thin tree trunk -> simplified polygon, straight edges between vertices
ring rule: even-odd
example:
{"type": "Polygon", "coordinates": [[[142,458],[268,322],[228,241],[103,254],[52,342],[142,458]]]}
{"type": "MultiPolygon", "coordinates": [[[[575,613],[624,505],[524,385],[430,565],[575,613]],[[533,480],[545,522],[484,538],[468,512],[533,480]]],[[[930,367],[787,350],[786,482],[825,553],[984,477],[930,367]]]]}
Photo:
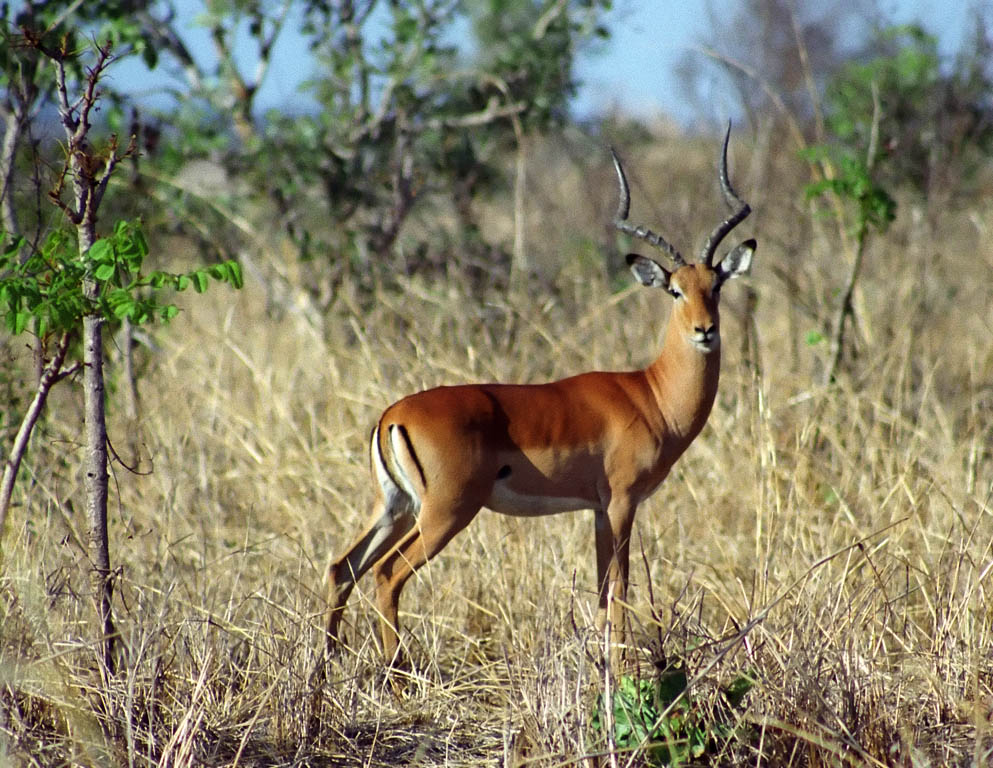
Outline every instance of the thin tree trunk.
{"type": "Polygon", "coordinates": [[[35,394],[23,418],[13,443],[9,457],[5,463],[0,488],[0,539],[2,539],[6,519],[11,502],[13,490],[20,465],[25,454],[33,430],[42,412],[50,390],[62,377],[62,368],[69,345],[70,336],[67,332],[60,339],[53,357],[40,376],[35,394]]]}
{"type": "MultiPolygon", "coordinates": [[[[868,223],[863,219],[859,221],[855,238],[856,246],[853,260],[841,299],[838,307],[832,332],[830,361],[824,379],[825,385],[833,384],[843,356],[846,324],[849,319],[855,322],[855,316],[853,300],[864,257],[869,231],[868,223]]],[[[875,166],[879,136],[879,124],[882,114],[878,85],[874,79],[870,84],[873,103],[873,112],[866,158],[867,175],[871,176],[875,166]]]]}
{"type": "Polygon", "coordinates": [[[865,251],[867,231],[864,227],[857,237],[857,241],[855,257],[848,274],[843,292],[837,308],[832,328],[829,364],[824,375],[823,384],[828,385],[833,384],[840,367],[845,347],[845,332],[848,320],[854,318],[853,296],[860,273],[865,251]]]}
{"type": "Polygon", "coordinates": [[[526,178],[526,151],[524,135],[520,119],[517,115],[513,115],[512,120],[516,138],[514,196],[514,236],[510,284],[512,289],[523,288],[526,283],[530,269],[525,242],[526,229],[525,212],[526,178]]]}
{"type": "Polygon", "coordinates": [[[85,482],[90,555],[92,567],[91,579],[95,597],[99,625],[102,635],[102,658],[108,674],[114,675],[115,632],[111,610],[113,586],[109,554],[107,516],[108,482],[108,461],[104,398],[103,357],[103,318],[95,314],[84,317],[83,330],[84,360],[84,404],[86,437],[85,482]]]}
{"type": "MultiPolygon", "coordinates": [[[[105,321],[101,315],[95,313],[84,316],[83,322],[84,405],[86,446],[84,465],[89,550],[91,563],[91,583],[95,600],[100,634],[101,656],[105,672],[109,677],[115,674],[115,654],[116,634],[112,613],[113,584],[110,563],[107,516],[108,484],[108,460],[105,409],[105,387],[103,369],[103,329],[105,321]]],[[[86,253],[95,241],[94,219],[87,217],[78,228],[80,253],[86,253]]],[[[88,299],[95,301],[98,297],[96,284],[88,279],[83,288],[88,299]]]]}
{"type": "Polygon", "coordinates": [[[20,234],[13,198],[13,192],[12,183],[15,157],[23,121],[19,106],[13,105],[8,109],[3,109],[4,136],[0,151],[0,223],[7,234],[15,237],[20,234]]]}
{"type": "MultiPolygon", "coordinates": [[[[83,288],[84,295],[94,308],[83,320],[84,407],[86,447],[83,463],[92,587],[97,611],[100,654],[106,679],[115,674],[117,637],[112,614],[113,583],[110,562],[107,517],[108,483],[108,462],[103,363],[103,329],[105,321],[96,308],[100,287],[93,278],[85,278],[83,288]]],[[[76,225],[79,254],[84,257],[96,241],[97,211],[111,175],[121,157],[117,153],[116,140],[105,158],[102,172],[96,177],[90,169],[100,166],[87,143],[90,111],[98,98],[97,84],[111,58],[109,45],[98,49],[97,63],[88,69],[82,96],[75,104],[70,104],[67,90],[64,51],[54,58],[59,109],[68,144],[69,174],[75,193],[75,210],[64,204],[63,208],[76,225]]]]}

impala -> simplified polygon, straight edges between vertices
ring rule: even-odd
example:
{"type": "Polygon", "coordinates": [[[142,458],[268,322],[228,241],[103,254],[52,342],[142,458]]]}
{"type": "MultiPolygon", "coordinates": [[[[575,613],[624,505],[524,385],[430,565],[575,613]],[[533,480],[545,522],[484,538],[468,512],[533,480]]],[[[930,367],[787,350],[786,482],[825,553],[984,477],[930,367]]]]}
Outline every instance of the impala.
{"type": "Polygon", "coordinates": [[[410,395],[387,408],[372,431],[369,458],[377,496],[370,520],[348,549],[328,569],[327,650],[336,649],[344,606],[357,580],[371,567],[374,573],[383,652],[391,663],[399,659],[398,606],[401,591],[410,577],[473,520],[482,507],[511,516],[538,516],[585,509],[594,510],[598,591],[598,625],[602,628],[608,619],[621,633],[628,578],[630,537],[637,506],[658,488],[674,464],[705,425],[717,393],[721,355],[718,306],[723,283],[747,272],[757,243],[750,238],[732,249],[715,265],[714,253],[725,236],[751,212],[731,186],[726,169],[730,124],[721,149],[718,176],[724,199],[733,212],[716,226],[703,245],[698,263],[688,262],[661,235],[627,222],[631,194],[620,159],[611,151],[621,193],[614,227],[665,251],[674,263],[671,270],[646,257],[630,253],[626,260],[641,285],[665,289],[675,300],[660,354],[646,369],[623,372],[588,372],[550,383],[527,385],[496,383],[440,387],[410,395]]]}

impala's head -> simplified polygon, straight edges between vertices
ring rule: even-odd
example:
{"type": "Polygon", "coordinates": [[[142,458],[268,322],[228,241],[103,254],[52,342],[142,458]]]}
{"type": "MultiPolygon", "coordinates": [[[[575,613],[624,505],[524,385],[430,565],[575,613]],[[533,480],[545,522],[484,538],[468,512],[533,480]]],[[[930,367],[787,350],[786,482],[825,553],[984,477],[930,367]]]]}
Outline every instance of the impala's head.
{"type": "Polygon", "coordinates": [[[730,123],[722,147],[719,169],[719,179],[724,198],[733,212],[712,231],[704,245],[699,262],[687,263],[676,248],[660,236],[642,226],[631,225],[627,221],[630,204],[630,191],[621,163],[616,153],[611,150],[620,186],[620,200],[614,223],[619,230],[644,240],[669,254],[674,266],[671,271],[652,259],[636,254],[628,254],[627,261],[636,278],[645,286],[664,288],[676,301],[669,329],[681,331],[689,342],[702,353],[711,352],[719,347],[719,299],[721,286],[728,280],[747,273],[757,244],[754,239],[746,240],[729,251],[714,265],[714,255],[721,242],[732,229],[749,215],[751,209],[732,188],[727,173],[727,151],[730,133],[730,123]]]}

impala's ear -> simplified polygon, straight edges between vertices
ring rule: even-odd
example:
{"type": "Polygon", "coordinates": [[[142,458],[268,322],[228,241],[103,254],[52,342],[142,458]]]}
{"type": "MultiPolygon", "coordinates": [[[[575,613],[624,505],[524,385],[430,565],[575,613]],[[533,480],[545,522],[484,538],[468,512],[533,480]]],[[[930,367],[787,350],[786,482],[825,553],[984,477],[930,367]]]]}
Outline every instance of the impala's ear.
{"type": "Polygon", "coordinates": [[[721,281],[737,277],[748,273],[757,244],[756,239],[748,239],[728,252],[717,266],[717,271],[721,281]]]}
{"type": "Polygon", "coordinates": [[[668,288],[671,273],[655,261],[634,253],[626,255],[627,262],[632,272],[641,284],[647,287],[653,287],[668,288]]]}

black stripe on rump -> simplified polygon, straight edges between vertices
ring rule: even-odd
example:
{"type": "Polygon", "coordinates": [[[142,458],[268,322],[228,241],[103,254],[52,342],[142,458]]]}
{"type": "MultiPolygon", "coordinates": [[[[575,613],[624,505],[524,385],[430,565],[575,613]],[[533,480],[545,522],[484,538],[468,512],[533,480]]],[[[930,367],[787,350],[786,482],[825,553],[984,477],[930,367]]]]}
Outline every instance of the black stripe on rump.
{"type": "Polygon", "coordinates": [[[423,488],[427,488],[426,478],[421,464],[414,449],[407,430],[403,425],[397,424],[393,425],[399,432],[405,443],[407,450],[411,457],[418,472],[420,479],[423,488]]]}

